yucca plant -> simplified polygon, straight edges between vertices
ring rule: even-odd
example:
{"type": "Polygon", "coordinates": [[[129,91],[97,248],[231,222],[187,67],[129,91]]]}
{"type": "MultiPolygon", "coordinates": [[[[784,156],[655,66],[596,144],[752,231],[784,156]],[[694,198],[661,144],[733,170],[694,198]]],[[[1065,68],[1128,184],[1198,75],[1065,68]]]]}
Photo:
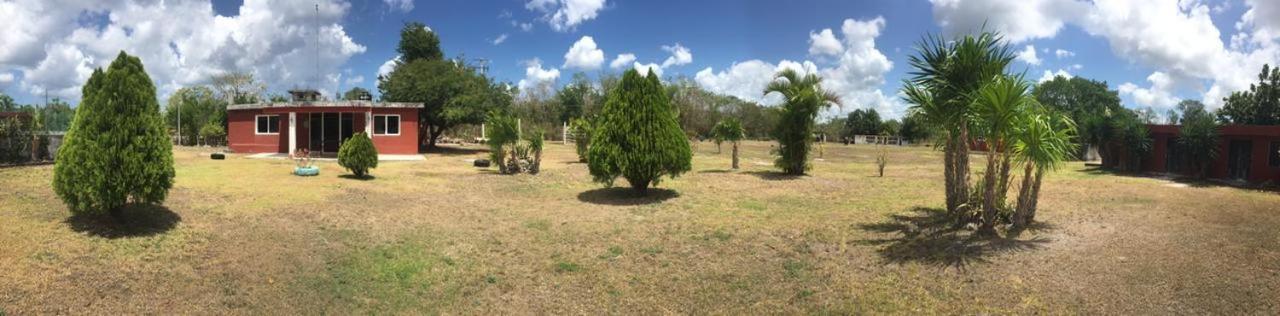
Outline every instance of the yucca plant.
{"type": "Polygon", "coordinates": [[[1030,84],[1019,77],[1001,76],[992,82],[980,88],[972,97],[974,101],[971,106],[972,120],[979,128],[987,146],[987,165],[984,171],[984,191],[982,205],[982,223],[978,232],[982,234],[994,235],[997,216],[1003,206],[1005,198],[1004,194],[1007,184],[1009,166],[1008,140],[1013,133],[1021,115],[1034,107],[1037,101],[1031,93],[1030,84]]]}
{"type": "Polygon", "coordinates": [[[1012,221],[1014,230],[1021,229],[1034,220],[1041,183],[1046,172],[1056,170],[1066,161],[1073,158],[1077,150],[1075,139],[1077,133],[1076,124],[1066,115],[1047,111],[1043,109],[1030,111],[1018,125],[1014,134],[1012,150],[1016,162],[1024,166],[1024,174],[1012,221]]]}

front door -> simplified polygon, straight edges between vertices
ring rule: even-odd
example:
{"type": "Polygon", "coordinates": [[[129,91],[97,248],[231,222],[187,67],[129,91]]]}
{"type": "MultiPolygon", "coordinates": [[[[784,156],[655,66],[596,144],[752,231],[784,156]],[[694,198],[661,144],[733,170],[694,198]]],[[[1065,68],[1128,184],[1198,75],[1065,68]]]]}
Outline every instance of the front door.
{"type": "Polygon", "coordinates": [[[1247,180],[1250,171],[1252,151],[1252,142],[1248,140],[1232,140],[1229,145],[1228,166],[1228,174],[1230,179],[1235,180],[1247,180]]]}
{"type": "Polygon", "coordinates": [[[313,152],[318,154],[325,153],[336,153],[339,149],[342,142],[346,139],[352,137],[354,133],[353,128],[354,117],[353,113],[311,113],[308,118],[309,122],[310,133],[309,149],[313,152]]]}

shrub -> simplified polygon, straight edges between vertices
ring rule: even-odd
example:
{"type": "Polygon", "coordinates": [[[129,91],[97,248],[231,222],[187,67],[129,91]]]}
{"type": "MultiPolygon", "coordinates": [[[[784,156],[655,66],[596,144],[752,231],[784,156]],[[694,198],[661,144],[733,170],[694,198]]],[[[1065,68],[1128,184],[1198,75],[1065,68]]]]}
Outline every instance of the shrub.
{"type": "Polygon", "coordinates": [[[199,131],[199,135],[204,139],[207,145],[212,139],[215,143],[221,144],[221,140],[226,134],[225,130],[221,124],[217,122],[211,121],[202,127],[199,131]]]}
{"type": "Polygon", "coordinates": [[[493,163],[497,165],[500,174],[504,174],[519,173],[519,164],[510,162],[515,160],[515,147],[519,140],[519,135],[516,118],[512,116],[495,113],[491,113],[486,121],[485,127],[488,138],[487,143],[490,148],[490,157],[493,163]]]}
{"type": "Polygon", "coordinates": [[[355,134],[342,143],[339,149],[338,158],[339,165],[349,170],[358,177],[365,177],[369,170],[377,167],[378,159],[378,153],[370,138],[362,132],[355,134]]]}
{"type": "Polygon", "coordinates": [[[544,145],[544,133],[540,130],[536,130],[531,133],[527,139],[528,147],[532,155],[530,159],[528,171],[532,174],[537,174],[540,170],[540,165],[542,152],[544,145]]]}
{"type": "Polygon", "coordinates": [[[20,117],[13,117],[0,119],[0,163],[22,163],[28,161],[31,157],[32,135],[29,121],[20,117]]]}
{"type": "Polygon", "coordinates": [[[588,154],[588,150],[591,140],[593,129],[589,120],[584,118],[577,118],[572,120],[570,126],[575,144],[576,152],[581,163],[587,162],[588,154]]]}
{"type": "Polygon", "coordinates": [[[782,95],[786,101],[781,108],[781,117],[775,128],[773,136],[779,141],[778,151],[779,157],[774,164],[788,174],[800,175],[810,168],[808,155],[814,140],[815,119],[821,110],[832,104],[838,104],[839,100],[835,95],[823,90],[820,84],[822,79],[815,74],[801,75],[789,68],[778,73],[764,92],[767,94],[776,92],[782,95]]]}
{"type": "Polygon", "coordinates": [[[128,203],[158,204],[164,201],[173,182],[174,173],[171,146],[159,109],[154,86],[139,59],[121,52],[105,72],[100,69],[95,70],[82,90],[83,98],[56,159],[53,183],[54,190],[74,214],[94,214],[106,211],[118,216],[120,209],[128,203]]]}
{"type": "Polygon", "coordinates": [[[1182,147],[1187,156],[1187,161],[1192,168],[1193,174],[1200,179],[1207,176],[1210,165],[1218,156],[1218,124],[1213,116],[1201,108],[1196,110],[1188,111],[1184,113],[1177,145],[1182,147]]]}
{"type": "Polygon", "coordinates": [[[617,177],[623,176],[636,191],[644,193],[651,184],[657,184],[663,175],[676,176],[691,169],[691,148],[681,129],[669,98],[655,74],[651,71],[646,78],[633,69],[626,72],[616,88],[611,91],[600,113],[588,153],[589,170],[595,181],[611,186],[617,177]]]}

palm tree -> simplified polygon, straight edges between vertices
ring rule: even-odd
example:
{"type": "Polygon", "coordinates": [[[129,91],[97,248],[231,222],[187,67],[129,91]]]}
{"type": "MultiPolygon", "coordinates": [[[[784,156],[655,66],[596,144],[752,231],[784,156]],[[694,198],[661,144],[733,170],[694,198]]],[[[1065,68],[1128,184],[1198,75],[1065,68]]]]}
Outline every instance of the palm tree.
{"type": "Polygon", "coordinates": [[[969,161],[968,156],[971,125],[968,118],[974,92],[987,83],[1002,75],[1005,68],[1014,60],[1014,55],[998,33],[984,32],[976,36],[966,36],[956,41],[948,41],[940,36],[930,35],[921,40],[917,48],[919,56],[910,56],[909,61],[914,70],[909,73],[913,76],[905,87],[906,101],[913,104],[911,111],[926,118],[925,122],[943,132],[941,140],[945,159],[946,204],[948,212],[957,218],[959,225],[970,220],[964,209],[970,208],[969,193],[969,161]]]}
{"type": "Polygon", "coordinates": [[[1001,76],[992,82],[981,87],[973,96],[971,111],[973,120],[980,129],[987,145],[987,165],[983,182],[982,222],[978,233],[993,234],[998,210],[1004,206],[1004,192],[1007,185],[1009,164],[1008,147],[1007,143],[1022,115],[1037,104],[1028,82],[1019,77],[1001,76]]]}
{"type": "Polygon", "coordinates": [[[833,104],[840,104],[837,96],[822,89],[820,85],[822,79],[814,74],[800,75],[792,69],[785,69],[775,75],[775,80],[768,85],[764,91],[765,95],[776,92],[782,95],[785,99],[781,110],[782,114],[774,133],[779,143],[779,157],[775,164],[787,174],[802,175],[808,168],[808,154],[813,138],[815,119],[819,111],[833,104]]]}
{"type": "Polygon", "coordinates": [[[1025,166],[1023,180],[1013,218],[1013,230],[1021,230],[1034,219],[1040,187],[1045,171],[1054,171],[1065,161],[1072,158],[1078,148],[1073,139],[1076,135],[1076,125],[1068,116],[1058,113],[1048,113],[1043,109],[1036,109],[1026,116],[1018,126],[1013,141],[1012,151],[1018,163],[1025,166]]]}
{"type": "Polygon", "coordinates": [[[717,123],[712,129],[713,138],[716,140],[718,151],[720,142],[730,142],[732,147],[732,169],[739,169],[739,143],[745,136],[745,131],[740,121],[734,118],[727,118],[717,123]]]}

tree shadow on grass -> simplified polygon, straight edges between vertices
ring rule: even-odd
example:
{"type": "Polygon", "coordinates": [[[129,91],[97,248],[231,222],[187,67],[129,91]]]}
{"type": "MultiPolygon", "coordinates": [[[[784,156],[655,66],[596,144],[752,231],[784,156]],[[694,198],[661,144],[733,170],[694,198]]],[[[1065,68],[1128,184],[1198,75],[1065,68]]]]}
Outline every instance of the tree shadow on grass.
{"type": "Polygon", "coordinates": [[[363,176],[359,176],[352,174],[343,174],[338,176],[340,178],[352,180],[365,181],[375,180],[377,177],[371,174],[367,174],[363,176]]]}
{"type": "Polygon", "coordinates": [[[648,193],[642,196],[629,187],[614,187],[612,188],[602,188],[585,191],[581,193],[577,196],[580,201],[599,205],[628,206],[655,204],[674,198],[679,197],[679,193],[671,189],[653,188],[648,189],[648,193]]]}
{"type": "Polygon", "coordinates": [[[437,145],[437,148],[427,150],[427,154],[435,154],[448,157],[453,156],[469,156],[489,152],[488,148],[482,147],[471,148],[465,147],[461,147],[454,145],[442,145],[437,145]]]}
{"type": "Polygon", "coordinates": [[[153,236],[170,231],[182,220],[180,216],[163,205],[140,204],[132,204],[124,206],[118,217],[104,214],[89,215],[85,214],[75,214],[64,221],[72,230],[92,236],[112,239],[153,236]]]}
{"type": "Polygon", "coordinates": [[[725,169],[711,169],[707,170],[700,170],[696,173],[705,174],[724,174],[733,172],[735,170],[725,169]]]}
{"type": "MultiPolygon", "coordinates": [[[[1024,240],[1015,238],[985,237],[978,236],[969,230],[955,227],[954,222],[943,209],[917,207],[912,209],[909,215],[893,214],[884,222],[859,225],[865,231],[895,234],[889,238],[861,240],[860,244],[884,246],[876,251],[888,263],[902,263],[915,262],[939,266],[945,268],[951,267],[962,270],[971,264],[989,262],[988,257],[998,254],[1039,249],[1051,240],[1041,237],[1024,240]]],[[[1051,229],[1050,225],[1039,225],[1030,229],[1051,229]]]]}
{"type": "Polygon", "coordinates": [[[789,174],[781,172],[773,171],[751,171],[745,173],[753,175],[761,179],[771,181],[785,181],[801,179],[805,177],[805,175],[797,175],[789,174]]]}

